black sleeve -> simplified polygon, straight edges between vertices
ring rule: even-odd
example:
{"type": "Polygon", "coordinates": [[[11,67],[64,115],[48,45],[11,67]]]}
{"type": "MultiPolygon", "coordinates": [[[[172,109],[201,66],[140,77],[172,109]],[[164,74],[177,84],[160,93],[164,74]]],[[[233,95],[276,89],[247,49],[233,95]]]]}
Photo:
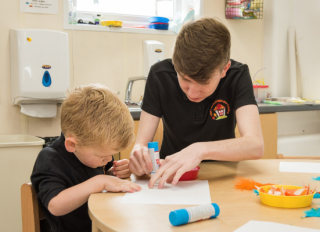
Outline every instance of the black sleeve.
{"type": "Polygon", "coordinates": [[[39,200],[41,201],[42,205],[48,209],[48,205],[51,199],[58,195],[62,191],[67,188],[67,182],[64,177],[64,172],[62,171],[58,161],[56,157],[57,157],[56,151],[52,149],[43,149],[39,154],[34,166],[33,171],[31,177],[31,181],[36,191],[39,200]]]}
{"type": "Polygon", "coordinates": [[[161,105],[160,88],[160,83],[157,75],[158,75],[154,70],[154,66],[152,66],[148,76],[145,88],[144,95],[143,99],[142,110],[146,111],[146,112],[158,117],[162,117],[163,113],[162,112],[161,105]]]}
{"type": "Polygon", "coordinates": [[[104,169],[106,172],[113,166],[114,158],[112,155],[112,161],[108,162],[105,166],[104,169]]]}
{"type": "Polygon", "coordinates": [[[254,95],[253,88],[253,86],[248,67],[247,65],[244,65],[239,74],[240,76],[237,82],[237,84],[235,94],[235,100],[234,105],[236,110],[242,106],[252,104],[257,105],[254,95]]]}

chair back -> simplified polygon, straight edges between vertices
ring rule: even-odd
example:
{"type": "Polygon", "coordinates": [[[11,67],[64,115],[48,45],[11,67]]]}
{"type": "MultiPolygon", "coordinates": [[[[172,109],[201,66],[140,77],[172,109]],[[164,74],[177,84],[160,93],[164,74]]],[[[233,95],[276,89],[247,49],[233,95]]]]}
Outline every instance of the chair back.
{"type": "Polygon", "coordinates": [[[43,213],[40,208],[38,202],[37,197],[35,191],[32,186],[31,183],[24,183],[21,187],[20,192],[21,190],[21,201],[22,223],[22,232],[40,232],[40,221],[43,217],[44,219],[43,213]]]}

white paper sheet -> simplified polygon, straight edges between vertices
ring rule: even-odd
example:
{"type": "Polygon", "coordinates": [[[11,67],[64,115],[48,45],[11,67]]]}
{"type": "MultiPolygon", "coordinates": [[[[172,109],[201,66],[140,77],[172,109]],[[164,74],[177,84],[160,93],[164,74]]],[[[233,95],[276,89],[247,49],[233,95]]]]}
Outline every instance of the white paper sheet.
{"type": "Polygon", "coordinates": [[[121,203],[154,204],[176,204],[195,205],[211,203],[210,192],[208,182],[207,180],[183,181],[179,182],[176,186],[167,183],[163,189],[158,189],[156,186],[152,189],[148,189],[148,180],[137,180],[136,183],[142,186],[141,191],[133,193],[128,193],[123,196],[121,203]]]}
{"type": "Polygon", "coordinates": [[[279,169],[280,172],[287,172],[304,173],[320,173],[320,163],[318,162],[280,162],[279,169]]]}
{"type": "Polygon", "coordinates": [[[307,228],[294,226],[283,224],[271,222],[259,221],[251,220],[245,224],[234,231],[235,232],[255,232],[259,231],[260,232],[268,232],[272,231],[281,232],[320,232],[320,230],[307,228]]]}

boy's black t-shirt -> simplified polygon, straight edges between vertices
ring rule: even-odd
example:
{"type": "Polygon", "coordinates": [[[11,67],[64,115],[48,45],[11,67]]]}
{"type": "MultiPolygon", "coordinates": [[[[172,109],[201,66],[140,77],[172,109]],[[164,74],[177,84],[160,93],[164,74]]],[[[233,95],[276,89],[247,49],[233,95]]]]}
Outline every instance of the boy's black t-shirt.
{"type": "Polygon", "coordinates": [[[236,121],[235,114],[235,110],[242,106],[256,103],[253,91],[253,86],[247,65],[231,60],[231,65],[225,77],[221,79],[219,85],[212,95],[208,97],[201,102],[197,103],[189,101],[179,86],[177,75],[171,59],[168,59],[157,63],[151,67],[147,81],[144,94],[142,109],[148,113],[162,118],[164,130],[160,156],[162,158],[177,152],[191,144],[197,142],[213,141],[234,138],[236,121]]]}
{"type": "MultiPolygon", "coordinates": [[[[48,205],[50,200],[64,190],[68,188],[81,183],[96,175],[104,173],[103,166],[95,169],[88,167],[81,163],[73,153],[69,153],[65,148],[64,143],[65,139],[62,133],[61,136],[51,145],[43,149],[39,154],[35,163],[31,177],[32,184],[37,194],[38,200],[44,211],[52,232],[91,232],[91,221],[88,214],[87,202],[77,209],[63,216],[54,216],[48,212],[48,205]]],[[[112,167],[113,163],[112,161],[106,165],[105,170],[107,170],[112,167]]]]}

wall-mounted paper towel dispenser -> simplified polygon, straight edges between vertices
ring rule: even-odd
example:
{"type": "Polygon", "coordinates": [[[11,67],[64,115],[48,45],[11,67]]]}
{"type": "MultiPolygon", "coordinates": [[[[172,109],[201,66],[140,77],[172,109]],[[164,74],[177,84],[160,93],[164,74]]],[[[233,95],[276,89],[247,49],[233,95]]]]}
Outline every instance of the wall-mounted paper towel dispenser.
{"type": "Polygon", "coordinates": [[[55,117],[57,112],[57,104],[62,102],[65,97],[66,91],[69,86],[69,57],[68,34],[60,31],[31,29],[18,29],[10,31],[11,63],[11,87],[13,103],[21,106],[21,112],[29,116],[46,118],[55,117]]]}
{"type": "Polygon", "coordinates": [[[144,62],[144,76],[147,77],[149,73],[151,66],[156,63],[164,59],[164,45],[162,42],[153,40],[145,40],[143,44],[144,62]]]}

